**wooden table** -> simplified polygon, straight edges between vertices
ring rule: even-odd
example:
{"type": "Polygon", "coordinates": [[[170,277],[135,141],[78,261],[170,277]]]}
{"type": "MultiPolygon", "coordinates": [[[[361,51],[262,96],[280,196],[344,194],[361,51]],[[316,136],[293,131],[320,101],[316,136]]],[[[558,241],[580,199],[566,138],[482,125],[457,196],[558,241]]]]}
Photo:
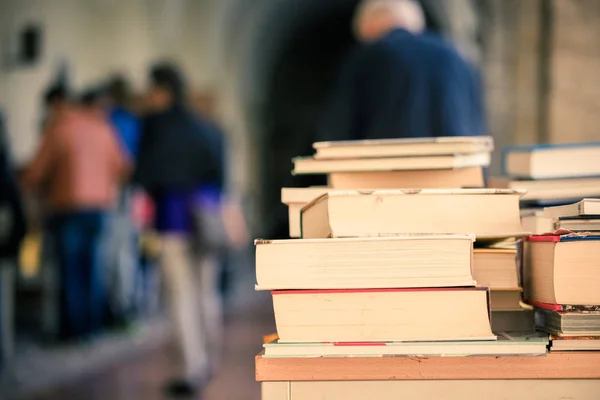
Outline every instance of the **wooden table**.
{"type": "Polygon", "coordinates": [[[554,352],[544,356],[418,357],[334,358],[263,358],[262,353],[256,356],[256,379],[263,384],[263,400],[406,400],[412,399],[459,400],[477,399],[494,400],[512,400],[516,399],[539,400],[569,399],[574,400],[600,400],[600,352],[554,352]]]}

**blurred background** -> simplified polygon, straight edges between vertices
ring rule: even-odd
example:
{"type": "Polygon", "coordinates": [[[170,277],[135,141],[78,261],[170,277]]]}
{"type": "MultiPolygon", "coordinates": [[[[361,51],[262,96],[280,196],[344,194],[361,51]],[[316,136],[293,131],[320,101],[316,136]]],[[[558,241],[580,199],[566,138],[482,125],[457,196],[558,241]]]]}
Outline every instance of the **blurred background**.
{"type": "MultiPolygon", "coordinates": [[[[253,292],[254,280],[252,237],[285,238],[287,210],[280,202],[280,187],[318,184],[318,179],[291,176],[291,157],[311,154],[323,105],[349,55],[358,45],[351,29],[356,0],[0,0],[0,109],[4,127],[3,142],[17,180],[28,172],[42,145],[49,118],[49,89],[64,86],[70,98],[87,105],[111,96],[99,88],[117,77],[128,88],[121,105],[132,117],[141,119],[149,112],[148,95],[152,88],[173,86],[149,70],[161,61],[176,65],[184,77],[186,110],[217,130],[225,147],[219,190],[227,205],[229,238],[235,243],[214,269],[216,277],[203,281],[224,306],[224,329],[216,346],[222,349],[219,363],[203,381],[203,399],[259,399],[259,386],[253,382],[253,357],[261,348],[262,336],[275,331],[269,295],[253,292]]],[[[163,398],[163,385],[182,373],[169,320],[153,232],[148,221],[158,212],[149,195],[134,187],[124,210],[137,239],[134,281],[141,281],[133,310],[118,318],[111,318],[92,339],[60,340],[61,274],[48,244],[52,230],[44,226],[49,213],[34,191],[23,190],[22,198],[27,230],[15,275],[2,281],[3,306],[13,301],[11,322],[6,347],[0,373],[0,398],[65,399],[105,399],[163,398]]],[[[428,29],[448,38],[482,74],[488,132],[496,141],[496,154],[506,145],[594,141],[600,139],[600,1],[592,0],[421,0],[428,29]]],[[[490,172],[499,174],[499,157],[495,157],[490,172]]],[[[136,170],[134,155],[128,168],[136,170]]],[[[156,171],[166,167],[157,160],[156,171]]]]}

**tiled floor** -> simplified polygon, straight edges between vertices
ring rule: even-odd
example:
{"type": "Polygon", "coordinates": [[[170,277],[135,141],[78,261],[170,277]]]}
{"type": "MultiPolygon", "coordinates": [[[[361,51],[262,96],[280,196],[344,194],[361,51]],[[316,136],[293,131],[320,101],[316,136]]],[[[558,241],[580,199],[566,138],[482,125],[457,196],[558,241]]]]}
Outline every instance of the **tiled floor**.
{"type": "MultiPolygon", "coordinates": [[[[262,336],[275,331],[269,297],[257,295],[260,299],[254,299],[252,306],[228,316],[225,331],[225,347],[221,366],[212,380],[201,395],[195,397],[204,400],[260,400],[260,387],[254,380],[254,356],[261,350],[262,336]]],[[[172,345],[165,345],[155,350],[142,354],[137,357],[107,368],[105,370],[84,378],[75,383],[35,397],[35,400],[56,400],[60,399],[77,400],[127,400],[134,399],[155,400],[168,398],[161,392],[163,384],[176,375],[179,367],[175,350],[172,345]]]]}

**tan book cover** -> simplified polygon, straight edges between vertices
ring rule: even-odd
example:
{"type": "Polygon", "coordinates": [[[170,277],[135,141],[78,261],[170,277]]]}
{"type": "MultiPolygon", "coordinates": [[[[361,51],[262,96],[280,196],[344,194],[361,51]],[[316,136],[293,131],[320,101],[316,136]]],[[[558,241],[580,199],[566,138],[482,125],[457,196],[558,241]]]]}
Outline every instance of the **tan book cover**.
{"type": "Polygon", "coordinates": [[[495,177],[488,178],[488,187],[493,188],[501,188],[519,190],[524,190],[527,192],[522,196],[522,201],[544,201],[560,199],[579,199],[587,197],[600,197],[600,178],[585,178],[563,179],[531,180],[511,180],[507,178],[495,177]]]}
{"type": "Polygon", "coordinates": [[[497,340],[490,328],[489,299],[488,288],[437,288],[381,289],[315,290],[285,290],[272,292],[277,331],[280,343],[291,342],[345,342],[428,341],[469,340],[497,340]]]}
{"type": "Polygon", "coordinates": [[[321,142],[314,143],[313,147],[316,151],[315,158],[333,159],[338,158],[370,158],[393,157],[420,156],[440,155],[469,154],[483,152],[491,152],[494,148],[494,142],[492,136],[473,136],[471,137],[452,137],[418,138],[386,139],[321,142]]]}
{"type": "Polygon", "coordinates": [[[526,244],[523,280],[525,292],[525,299],[529,302],[540,302],[549,304],[572,305],[600,305],[600,267],[600,237],[596,236],[531,236],[526,244]]]}
{"type": "Polygon", "coordinates": [[[453,155],[402,157],[374,158],[348,159],[317,159],[313,157],[298,157],[293,159],[294,167],[293,174],[325,174],[337,172],[363,172],[386,171],[426,170],[445,169],[451,169],[473,167],[487,167],[490,163],[491,157],[489,152],[480,153],[453,155]]]}
{"type": "Polygon", "coordinates": [[[404,171],[364,172],[337,172],[328,174],[329,186],[335,189],[361,189],[376,188],[383,189],[424,188],[479,188],[484,187],[483,167],[472,167],[468,168],[404,171]]]}
{"type": "Polygon", "coordinates": [[[519,286],[519,280],[516,261],[517,253],[517,249],[502,249],[474,248],[473,275],[479,286],[488,286],[493,289],[512,288],[519,286]]]}
{"type": "Polygon", "coordinates": [[[588,215],[595,216],[600,215],[600,198],[586,198],[577,203],[559,206],[549,207],[544,208],[544,217],[549,218],[556,219],[564,217],[586,216],[588,215]]]}
{"type": "Polygon", "coordinates": [[[314,200],[302,209],[301,218],[301,230],[303,238],[378,236],[423,233],[464,233],[473,234],[480,240],[527,236],[520,223],[519,208],[520,192],[510,190],[492,189],[455,189],[451,190],[437,189],[409,190],[330,192],[314,200]]]}
{"type": "Polygon", "coordinates": [[[256,254],[256,290],[301,289],[352,289],[475,286],[472,271],[472,253],[474,237],[469,235],[413,235],[409,236],[325,239],[255,240],[256,254]]]}

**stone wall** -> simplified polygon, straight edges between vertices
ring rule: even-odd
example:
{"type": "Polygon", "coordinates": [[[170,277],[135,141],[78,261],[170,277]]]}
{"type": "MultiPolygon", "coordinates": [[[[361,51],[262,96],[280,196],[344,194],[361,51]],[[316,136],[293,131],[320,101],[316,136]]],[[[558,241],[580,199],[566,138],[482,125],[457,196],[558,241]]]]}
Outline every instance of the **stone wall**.
{"type": "Polygon", "coordinates": [[[546,137],[548,141],[554,143],[592,141],[600,141],[600,0],[553,0],[552,5],[552,15],[548,103],[548,131],[546,137]]]}

